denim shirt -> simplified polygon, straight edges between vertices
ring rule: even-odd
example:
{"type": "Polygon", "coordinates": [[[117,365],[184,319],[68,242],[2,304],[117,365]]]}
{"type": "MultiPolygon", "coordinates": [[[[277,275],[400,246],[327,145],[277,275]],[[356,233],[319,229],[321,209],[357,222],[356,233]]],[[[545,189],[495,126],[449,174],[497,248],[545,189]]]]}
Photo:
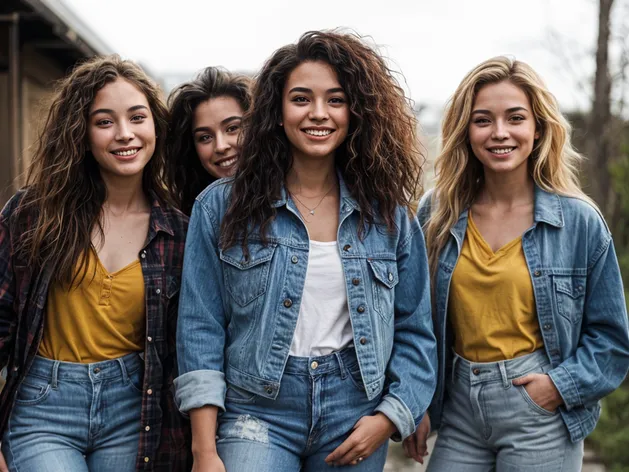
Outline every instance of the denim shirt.
{"type": "MultiPolygon", "coordinates": [[[[622,280],[610,232],[599,212],[586,201],[546,192],[536,186],[534,209],[534,225],[523,233],[522,245],[533,286],[537,314],[546,353],[553,368],[548,373],[564,401],[560,411],[573,443],[583,439],[594,429],[600,415],[600,399],[617,388],[626,376],[629,365],[629,337],[626,305],[622,280]]],[[[467,228],[468,214],[466,209],[450,231],[451,236],[440,254],[435,289],[435,314],[439,361],[439,373],[437,389],[430,410],[431,423],[434,429],[440,426],[446,380],[452,361],[452,335],[446,321],[451,278],[460,254],[467,228]]],[[[431,211],[431,195],[427,193],[421,201],[418,215],[423,228],[427,222],[431,211]]]]}
{"type": "MultiPolygon", "coordinates": [[[[298,210],[283,188],[280,200],[274,203],[278,213],[267,229],[268,242],[266,246],[253,234],[249,242],[249,256],[245,258],[240,244],[224,249],[219,247],[220,225],[228,204],[231,186],[228,179],[214,183],[198,196],[193,208],[186,245],[177,336],[178,340],[179,377],[175,381],[177,402],[182,413],[208,404],[224,409],[226,383],[270,399],[277,397],[299,314],[309,257],[309,235],[298,210]]],[[[366,232],[362,240],[358,237],[359,207],[339,175],[340,200],[337,242],[343,266],[353,338],[367,399],[372,399],[384,392],[377,410],[384,413],[396,426],[403,439],[413,432],[430,403],[436,384],[437,355],[430,308],[429,277],[424,239],[417,218],[409,218],[407,211],[400,207],[395,213],[395,230],[389,233],[385,225],[375,224],[366,232]]]]}

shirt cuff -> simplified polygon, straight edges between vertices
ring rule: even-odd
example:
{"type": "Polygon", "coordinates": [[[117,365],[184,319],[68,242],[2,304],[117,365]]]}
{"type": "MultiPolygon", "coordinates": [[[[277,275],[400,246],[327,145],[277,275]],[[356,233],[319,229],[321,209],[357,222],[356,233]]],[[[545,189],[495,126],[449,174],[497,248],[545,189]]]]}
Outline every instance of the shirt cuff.
{"type": "Polygon", "coordinates": [[[198,370],[189,372],[178,377],[174,380],[175,392],[175,401],[181,413],[186,414],[192,409],[199,408],[210,405],[219,407],[223,411],[225,410],[224,403],[226,388],[226,384],[224,375],[221,371],[205,370],[198,370]]]}
{"type": "Polygon", "coordinates": [[[579,406],[582,404],[578,390],[569,372],[564,367],[560,366],[548,372],[549,377],[557,389],[564,402],[564,406],[568,411],[575,407],[579,406]]]}
{"type": "Polygon", "coordinates": [[[392,423],[396,426],[398,432],[392,436],[392,439],[397,441],[402,440],[411,435],[415,430],[415,423],[413,415],[404,402],[397,397],[389,393],[382,398],[380,404],[376,407],[375,411],[380,412],[387,416],[392,423]]]}

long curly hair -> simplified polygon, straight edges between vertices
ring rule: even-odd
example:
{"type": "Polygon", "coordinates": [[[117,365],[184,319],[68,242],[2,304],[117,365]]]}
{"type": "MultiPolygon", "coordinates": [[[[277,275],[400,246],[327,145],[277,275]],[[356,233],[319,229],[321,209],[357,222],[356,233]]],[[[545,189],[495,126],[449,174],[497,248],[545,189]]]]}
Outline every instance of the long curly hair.
{"type": "Polygon", "coordinates": [[[571,144],[571,126],[561,113],[555,97],[551,94],[538,74],[527,64],[501,55],[483,62],[467,74],[448,103],[442,125],[442,150],[435,162],[435,189],[432,195],[432,212],[426,226],[426,238],[430,267],[434,278],[440,253],[449,238],[450,230],[457,221],[461,213],[472,204],[484,182],[483,166],[473,153],[469,140],[468,130],[476,94],[485,85],[508,81],[522,89],[530,101],[539,136],[529,159],[529,170],[536,184],[546,191],[579,198],[594,204],[582,191],[578,177],[578,165],[582,158],[571,144]]]}
{"type": "Polygon", "coordinates": [[[254,86],[252,107],[245,120],[240,163],[233,182],[230,203],[221,227],[221,245],[228,247],[240,242],[246,252],[248,238],[256,230],[262,240],[266,242],[266,229],[277,213],[272,203],[280,197],[282,188],[292,164],[290,146],[284,130],[279,124],[282,120],[282,94],[289,74],[300,64],[310,61],[324,61],[336,71],[340,83],[348,98],[350,121],[348,137],[336,151],[335,162],[351,194],[360,206],[359,236],[376,221],[385,223],[389,230],[393,230],[395,209],[399,204],[411,210],[421,192],[422,166],[424,159],[419,147],[416,118],[402,88],[382,57],[357,35],[330,31],[311,31],[302,35],[296,44],[291,44],[278,49],[265,64],[258,75],[254,86]]]}
{"type": "Polygon", "coordinates": [[[172,187],[172,179],[166,167],[165,140],[168,129],[168,114],[158,87],[139,66],[116,55],[91,58],[75,67],[73,71],[58,83],[44,127],[40,135],[27,178],[26,190],[17,209],[18,222],[33,217],[32,229],[21,236],[16,250],[36,271],[48,266],[54,267],[54,279],[60,283],[72,284],[83,279],[87,270],[88,253],[91,247],[92,232],[95,228],[103,236],[101,221],[103,204],[107,197],[107,190],[94,157],[89,149],[88,136],[89,111],[97,92],[106,85],[120,78],[129,81],[146,96],[155,123],[156,141],[154,154],[143,171],[142,186],[146,195],[153,195],[166,205],[174,205],[174,201],[167,189],[172,187]]]}
{"type": "Polygon", "coordinates": [[[198,157],[195,147],[192,129],[195,111],[198,105],[210,99],[225,96],[235,98],[245,113],[249,110],[251,102],[251,79],[247,76],[231,73],[224,69],[217,67],[206,67],[192,81],[181,84],[172,91],[168,99],[168,104],[170,111],[170,131],[167,141],[167,153],[170,165],[175,176],[175,195],[183,212],[189,215],[196,197],[203,189],[216,179],[204,169],[198,157]]]}

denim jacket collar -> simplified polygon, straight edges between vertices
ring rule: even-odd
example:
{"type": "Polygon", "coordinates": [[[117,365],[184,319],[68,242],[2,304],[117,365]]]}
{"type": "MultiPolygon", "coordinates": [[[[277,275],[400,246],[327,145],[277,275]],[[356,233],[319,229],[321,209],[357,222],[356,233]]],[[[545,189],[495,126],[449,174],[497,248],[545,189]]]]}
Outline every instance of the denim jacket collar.
{"type": "MultiPolygon", "coordinates": [[[[560,228],[564,226],[564,220],[561,201],[558,195],[547,192],[541,188],[536,183],[535,187],[534,216],[534,223],[543,222],[555,227],[560,228]]],[[[458,220],[452,228],[450,232],[458,241],[462,241],[464,235],[467,227],[469,208],[466,208],[460,215],[458,220]]]]}
{"type": "MultiPolygon", "coordinates": [[[[339,186],[341,207],[345,204],[350,205],[354,209],[360,209],[358,202],[353,198],[345,182],[339,169],[337,169],[337,174],[339,186]]],[[[286,205],[289,197],[285,185],[282,185],[281,192],[281,198],[273,202],[272,206],[276,208],[286,205]]]]}

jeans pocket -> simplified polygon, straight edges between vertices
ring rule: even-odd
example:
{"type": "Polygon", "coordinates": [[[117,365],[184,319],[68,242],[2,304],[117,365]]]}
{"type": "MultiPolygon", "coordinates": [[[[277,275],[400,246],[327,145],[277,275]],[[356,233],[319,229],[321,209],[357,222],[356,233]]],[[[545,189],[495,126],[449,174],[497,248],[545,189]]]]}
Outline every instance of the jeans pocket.
{"type": "Polygon", "coordinates": [[[553,416],[557,414],[558,410],[552,411],[552,412],[538,405],[530,396],[524,385],[518,385],[515,389],[519,390],[523,398],[531,409],[535,412],[544,416],[553,416]]]}
{"type": "Polygon", "coordinates": [[[228,384],[226,393],[225,397],[225,401],[228,402],[243,404],[253,404],[256,398],[256,394],[235,386],[231,384],[228,384]]]}
{"type": "Polygon", "coordinates": [[[358,363],[353,366],[348,367],[347,372],[348,370],[348,376],[351,381],[354,385],[359,391],[365,391],[365,388],[360,370],[359,364],[358,363]]]}
{"type": "Polygon", "coordinates": [[[131,389],[138,393],[142,394],[144,389],[143,388],[143,370],[145,370],[141,367],[133,371],[128,373],[127,385],[129,385],[131,389]]]}
{"type": "Polygon", "coordinates": [[[40,378],[31,376],[27,376],[19,387],[15,402],[22,405],[28,405],[33,406],[42,403],[48,396],[51,390],[51,386],[47,379],[40,378]]]}

